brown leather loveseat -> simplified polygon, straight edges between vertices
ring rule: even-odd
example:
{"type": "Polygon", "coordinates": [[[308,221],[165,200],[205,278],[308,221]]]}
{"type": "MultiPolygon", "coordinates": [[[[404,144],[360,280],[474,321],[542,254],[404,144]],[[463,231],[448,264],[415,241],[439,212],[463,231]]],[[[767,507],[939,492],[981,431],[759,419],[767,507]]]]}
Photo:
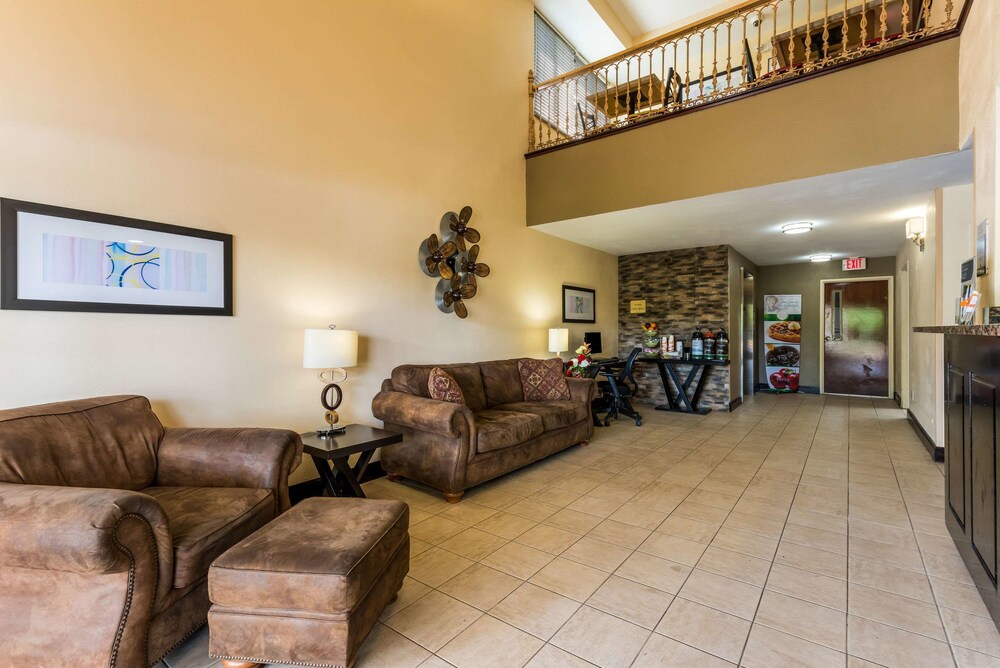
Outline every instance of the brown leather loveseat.
{"type": "Polygon", "coordinates": [[[596,395],[596,385],[593,379],[566,378],[571,396],[569,401],[525,401],[517,359],[446,365],[405,365],[395,368],[373,401],[373,414],[391,429],[404,433],[404,443],[381,449],[382,466],[391,478],[406,477],[441,490],[449,501],[458,502],[466,489],[522,467],[573,445],[586,442],[594,435],[590,407],[596,395]],[[435,366],[450,374],[461,388],[465,404],[430,399],[428,379],[435,366]]]}
{"type": "Polygon", "coordinates": [[[152,665],[204,623],[209,606],[206,578],[211,561],[288,508],[287,479],[301,459],[301,441],[294,432],[284,430],[163,428],[144,397],[120,395],[0,411],[0,655],[3,666],[96,666],[136,668],[152,665]]]}

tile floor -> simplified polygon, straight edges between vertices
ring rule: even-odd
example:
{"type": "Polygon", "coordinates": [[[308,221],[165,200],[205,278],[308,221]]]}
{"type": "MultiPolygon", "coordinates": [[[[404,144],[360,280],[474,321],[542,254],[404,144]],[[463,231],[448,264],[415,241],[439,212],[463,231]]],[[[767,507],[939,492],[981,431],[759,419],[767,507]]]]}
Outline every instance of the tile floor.
{"type": "MultiPolygon", "coordinates": [[[[772,668],[810,666],[1000,667],[1000,638],[944,526],[942,466],[934,464],[899,410],[890,401],[808,395],[761,396],[734,412],[697,417],[645,410],[642,428],[625,419],[596,433],[591,445],[574,448],[471,491],[454,507],[426,490],[381,479],[365,485],[370,497],[403,499],[411,506],[412,561],[399,601],[388,608],[364,646],[356,666],[496,668],[671,666],[772,668]]],[[[166,660],[170,668],[210,667],[205,629],[166,660]]]]}

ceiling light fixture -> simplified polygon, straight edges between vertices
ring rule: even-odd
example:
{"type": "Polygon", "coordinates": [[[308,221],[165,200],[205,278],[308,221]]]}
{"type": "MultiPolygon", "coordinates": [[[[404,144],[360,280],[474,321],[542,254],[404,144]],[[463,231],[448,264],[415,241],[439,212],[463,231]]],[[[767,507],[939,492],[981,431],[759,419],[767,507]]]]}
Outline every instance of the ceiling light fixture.
{"type": "Polygon", "coordinates": [[[787,234],[798,234],[810,232],[813,228],[813,222],[796,222],[783,225],[781,229],[782,233],[787,234]]]}
{"type": "Polygon", "coordinates": [[[820,253],[818,254],[814,254],[809,256],[809,260],[812,262],[826,262],[832,260],[833,255],[829,253],[820,253]]]}

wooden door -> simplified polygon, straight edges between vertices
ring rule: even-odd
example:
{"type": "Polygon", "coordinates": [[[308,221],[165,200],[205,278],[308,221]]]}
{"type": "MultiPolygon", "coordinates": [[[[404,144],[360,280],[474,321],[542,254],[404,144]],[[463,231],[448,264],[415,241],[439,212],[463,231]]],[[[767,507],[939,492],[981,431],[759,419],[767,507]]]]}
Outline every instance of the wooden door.
{"type": "Polygon", "coordinates": [[[874,279],[869,281],[831,282],[824,284],[824,315],[825,323],[823,361],[823,391],[827,393],[889,397],[889,284],[887,279],[874,279]]]}

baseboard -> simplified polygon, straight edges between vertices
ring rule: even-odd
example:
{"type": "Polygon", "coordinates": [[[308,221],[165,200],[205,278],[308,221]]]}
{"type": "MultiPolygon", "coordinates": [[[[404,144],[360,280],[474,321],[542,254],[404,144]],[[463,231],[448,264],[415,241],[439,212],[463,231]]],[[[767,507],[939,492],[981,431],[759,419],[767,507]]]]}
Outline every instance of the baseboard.
{"type": "Polygon", "coordinates": [[[737,408],[742,405],[743,401],[742,397],[738,397],[729,403],[729,411],[731,412],[737,408]]]}
{"type": "Polygon", "coordinates": [[[893,399],[897,406],[901,408],[902,408],[901,403],[901,396],[897,393],[899,392],[894,392],[893,395],[893,399]]]}
{"type": "MultiPolygon", "coordinates": [[[[312,479],[297,483],[289,486],[289,497],[293,505],[305,499],[318,496],[323,496],[325,493],[325,486],[319,477],[312,479]]],[[[364,483],[385,476],[385,472],[383,469],[380,461],[373,461],[368,466],[361,480],[364,483]]]]}
{"type": "Polygon", "coordinates": [[[936,445],[931,437],[926,431],[911,411],[907,409],[907,419],[914,428],[928,452],[932,457],[935,462],[944,462],[944,448],[936,445]]]}

